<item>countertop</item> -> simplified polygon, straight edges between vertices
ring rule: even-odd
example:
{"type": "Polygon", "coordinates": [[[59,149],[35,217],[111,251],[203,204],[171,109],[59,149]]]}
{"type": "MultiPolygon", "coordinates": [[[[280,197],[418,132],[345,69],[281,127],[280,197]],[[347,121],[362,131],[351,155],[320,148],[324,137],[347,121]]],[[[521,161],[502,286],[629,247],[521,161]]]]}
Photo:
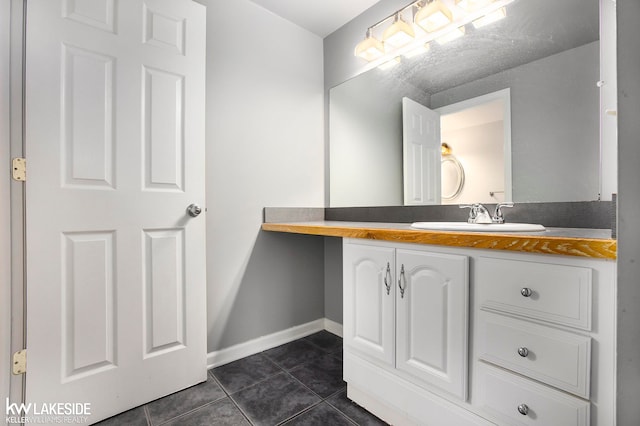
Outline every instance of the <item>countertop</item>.
{"type": "Polygon", "coordinates": [[[547,228],[545,232],[525,233],[494,233],[419,230],[412,228],[406,223],[353,222],[340,221],[310,221],[310,222],[264,223],[261,228],[266,231],[350,238],[359,238],[399,242],[461,247],[516,251],[532,253],[562,255],[606,259],[617,259],[617,241],[611,238],[611,231],[606,229],[570,228],[547,228]]]}

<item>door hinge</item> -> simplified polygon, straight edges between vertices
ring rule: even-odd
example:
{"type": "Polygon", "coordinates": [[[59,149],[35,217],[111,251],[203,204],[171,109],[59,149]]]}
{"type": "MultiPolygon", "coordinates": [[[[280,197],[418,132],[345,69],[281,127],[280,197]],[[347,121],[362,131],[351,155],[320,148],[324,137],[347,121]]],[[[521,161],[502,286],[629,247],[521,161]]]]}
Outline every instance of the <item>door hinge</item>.
{"type": "Polygon", "coordinates": [[[18,351],[13,354],[12,373],[15,375],[20,375],[26,373],[27,349],[22,350],[18,351]]]}
{"type": "Polygon", "coordinates": [[[26,181],[26,159],[18,157],[13,159],[12,164],[12,176],[14,180],[23,182],[26,181]]]}

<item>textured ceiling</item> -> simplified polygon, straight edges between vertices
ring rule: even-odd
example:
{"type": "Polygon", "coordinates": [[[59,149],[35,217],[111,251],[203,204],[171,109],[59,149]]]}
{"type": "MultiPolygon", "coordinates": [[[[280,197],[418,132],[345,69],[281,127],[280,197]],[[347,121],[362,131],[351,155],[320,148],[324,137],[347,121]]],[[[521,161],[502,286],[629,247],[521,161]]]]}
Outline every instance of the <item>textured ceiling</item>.
{"type": "Polygon", "coordinates": [[[408,60],[404,58],[401,64],[387,71],[390,77],[400,78],[430,93],[436,93],[511,68],[557,53],[595,41],[599,39],[599,9],[598,0],[517,0],[507,6],[507,18],[483,28],[476,29],[471,25],[466,26],[466,36],[443,45],[432,43],[430,51],[420,56],[408,60]]]}

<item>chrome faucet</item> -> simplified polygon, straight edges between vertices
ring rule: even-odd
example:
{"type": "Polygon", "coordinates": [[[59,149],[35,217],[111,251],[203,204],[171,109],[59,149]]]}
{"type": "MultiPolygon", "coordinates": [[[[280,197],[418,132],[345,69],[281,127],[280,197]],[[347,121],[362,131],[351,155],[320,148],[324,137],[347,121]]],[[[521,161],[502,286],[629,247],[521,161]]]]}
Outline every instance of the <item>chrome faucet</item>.
{"type": "Polygon", "coordinates": [[[511,202],[506,202],[504,203],[497,203],[493,216],[491,216],[485,206],[479,203],[469,204],[471,205],[460,205],[459,208],[469,208],[470,210],[467,222],[474,224],[487,224],[496,223],[501,224],[505,222],[502,210],[503,207],[512,207],[515,205],[511,202]]]}
{"type": "Polygon", "coordinates": [[[469,205],[460,205],[459,208],[470,208],[469,216],[467,222],[474,224],[488,224],[493,223],[492,219],[487,210],[481,203],[476,203],[469,205]]]}

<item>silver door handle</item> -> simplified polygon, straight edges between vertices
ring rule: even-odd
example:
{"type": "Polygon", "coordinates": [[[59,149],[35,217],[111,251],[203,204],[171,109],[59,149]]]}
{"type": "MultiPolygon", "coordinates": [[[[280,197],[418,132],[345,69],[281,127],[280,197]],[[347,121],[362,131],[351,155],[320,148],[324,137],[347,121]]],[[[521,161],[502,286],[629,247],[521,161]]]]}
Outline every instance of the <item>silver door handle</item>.
{"type": "Polygon", "coordinates": [[[196,204],[191,204],[186,209],[188,214],[192,217],[196,217],[201,214],[202,210],[202,208],[196,204]]]}

